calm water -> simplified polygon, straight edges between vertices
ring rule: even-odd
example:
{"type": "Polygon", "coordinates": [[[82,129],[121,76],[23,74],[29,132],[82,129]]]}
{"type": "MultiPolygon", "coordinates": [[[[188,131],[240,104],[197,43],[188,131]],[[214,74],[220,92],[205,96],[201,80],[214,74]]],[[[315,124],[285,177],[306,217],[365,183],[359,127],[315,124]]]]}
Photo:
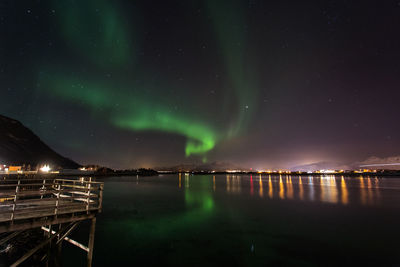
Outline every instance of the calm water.
{"type": "MultiPolygon", "coordinates": [[[[215,266],[228,265],[232,266],[293,265],[299,266],[334,265],[368,265],[391,266],[400,264],[400,178],[360,177],[325,177],[249,175],[206,175],[188,176],[183,174],[141,178],[131,177],[105,178],[104,208],[97,221],[94,255],[94,266],[162,265],[181,266],[215,266]]],[[[64,244],[64,266],[85,266],[85,254],[78,249],[64,244]]],[[[80,227],[73,237],[86,243],[87,229],[80,227]]]]}

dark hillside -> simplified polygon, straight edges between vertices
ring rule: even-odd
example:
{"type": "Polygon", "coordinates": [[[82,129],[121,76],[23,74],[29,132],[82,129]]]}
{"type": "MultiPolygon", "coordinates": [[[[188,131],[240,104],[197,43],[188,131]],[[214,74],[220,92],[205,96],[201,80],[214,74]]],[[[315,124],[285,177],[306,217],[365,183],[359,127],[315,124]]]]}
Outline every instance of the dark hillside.
{"type": "Polygon", "coordinates": [[[71,168],[78,168],[80,165],[73,161],[60,155],[57,153],[44,143],[29,129],[22,125],[19,121],[0,115],[0,163],[5,164],[19,164],[17,165],[25,164],[29,164],[33,167],[46,163],[50,164],[54,167],[71,168]]]}

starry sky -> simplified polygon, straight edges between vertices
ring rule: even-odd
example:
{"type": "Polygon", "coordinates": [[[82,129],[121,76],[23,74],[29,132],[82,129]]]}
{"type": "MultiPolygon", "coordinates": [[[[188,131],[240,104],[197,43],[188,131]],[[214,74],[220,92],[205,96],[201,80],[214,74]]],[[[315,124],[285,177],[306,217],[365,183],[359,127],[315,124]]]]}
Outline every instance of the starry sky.
{"type": "Polygon", "coordinates": [[[254,168],[286,168],[319,162],[332,162],[343,164],[362,161],[370,157],[391,157],[399,155],[400,139],[399,110],[400,88],[400,1],[321,1],[203,0],[199,1],[57,0],[2,0],[0,6],[0,113],[21,121],[56,151],[82,164],[99,164],[115,168],[129,168],[167,166],[185,163],[226,162],[254,168]]]}

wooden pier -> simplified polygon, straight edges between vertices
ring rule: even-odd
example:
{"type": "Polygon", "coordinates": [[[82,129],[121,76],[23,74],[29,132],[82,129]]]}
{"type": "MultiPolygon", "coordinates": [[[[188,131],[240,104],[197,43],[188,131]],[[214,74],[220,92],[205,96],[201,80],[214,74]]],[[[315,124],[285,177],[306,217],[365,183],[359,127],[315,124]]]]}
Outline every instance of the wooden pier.
{"type": "Polygon", "coordinates": [[[44,178],[40,179],[21,179],[8,179],[0,181],[0,234],[3,233],[0,241],[0,245],[4,244],[14,238],[18,238],[18,234],[25,230],[39,228],[45,232],[47,237],[42,243],[29,251],[14,263],[10,266],[17,266],[22,263],[35,253],[46,248],[56,245],[61,249],[62,242],[66,241],[84,250],[87,254],[87,266],[91,266],[93,255],[94,238],[97,213],[101,212],[102,207],[103,183],[91,181],[91,178],[87,179],[48,179],[44,178]],[[81,222],[86,220],[91,220],[91,222],[88,245],[86,246],[68,237],[72,232],[81,222]]]}

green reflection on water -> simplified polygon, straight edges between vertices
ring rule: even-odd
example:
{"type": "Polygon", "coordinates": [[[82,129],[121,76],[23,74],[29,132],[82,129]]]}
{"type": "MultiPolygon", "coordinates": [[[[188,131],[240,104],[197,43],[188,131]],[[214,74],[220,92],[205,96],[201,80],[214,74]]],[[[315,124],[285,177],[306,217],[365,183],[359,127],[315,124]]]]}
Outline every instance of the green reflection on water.
{"type": "Polygon", "coordinates": [[[111,232],[118,231],[124,231],[124,233],[144,240],[149,237],[151,239],[143,242],[149,242],[153,238],[165,238],[173,235],[178,231],[182,232],[186,229],[192,229],[196,227],[201,228],[214,214],[216,209],[212,194],[213,185],[211,176],[206,176],[199,179],[193,179],[189,182],[190,177],[186,175],[185,179],[184,194],[183,193],[184,198],[185,208],[178,213],[172,213],[168,212],[160,216],[155,214],[148,218],[138,218],[136,217],[124,219],[119,219],[118,221],[108,220],[105,224],[105,228],[111,232]]]}

